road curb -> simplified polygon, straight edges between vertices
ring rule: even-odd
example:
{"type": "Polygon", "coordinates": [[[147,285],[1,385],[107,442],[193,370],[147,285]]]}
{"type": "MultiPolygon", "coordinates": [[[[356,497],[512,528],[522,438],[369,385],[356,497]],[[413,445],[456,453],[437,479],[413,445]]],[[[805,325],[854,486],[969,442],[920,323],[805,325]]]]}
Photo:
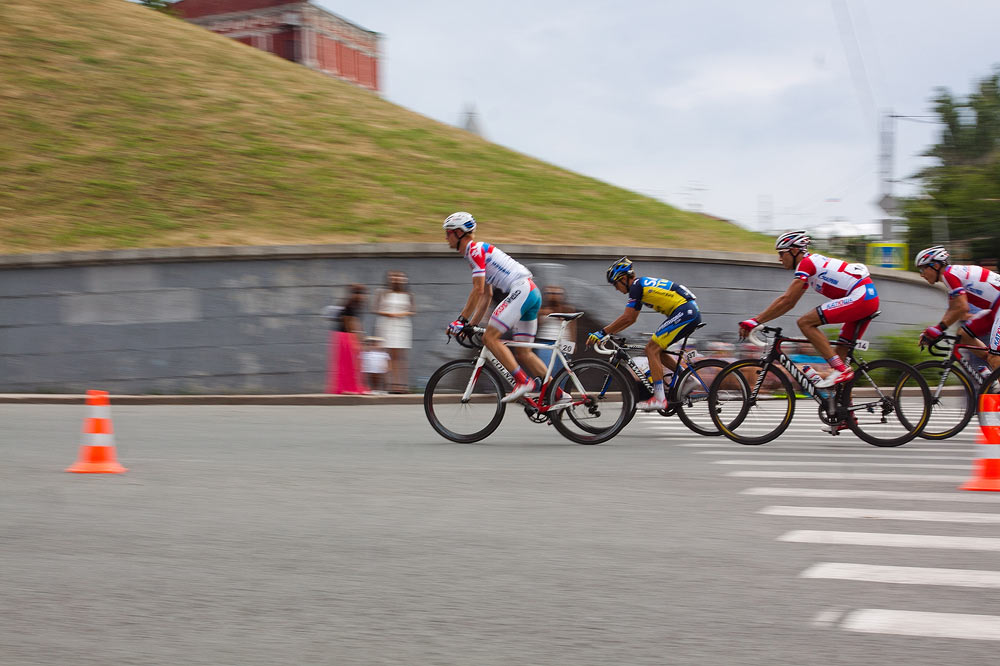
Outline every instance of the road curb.
{"type": "MultiPolygon", "coordinates": [[[[381,395],[285,394],[281,395],[112,395],[108,396],[112,404],[123,405],[304,405],[327,406],[388,405],[403,405],[422,404],[423,394],[381,395]]],[[[84,404],[87,397],[83,394],[0,394],[0,404],[84,404]]]]}

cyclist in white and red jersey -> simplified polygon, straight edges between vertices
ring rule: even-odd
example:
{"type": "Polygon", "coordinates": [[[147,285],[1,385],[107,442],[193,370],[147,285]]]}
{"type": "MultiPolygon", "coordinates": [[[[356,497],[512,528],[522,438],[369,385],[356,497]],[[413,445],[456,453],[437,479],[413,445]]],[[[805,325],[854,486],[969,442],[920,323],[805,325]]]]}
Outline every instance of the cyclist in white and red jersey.
{"type": "MultiPolygon", "coordinates": [[[[490,305],[492,292],[490,284],[508,295],[492,313],[484,337],[484,343],[490,351],[514,376],[517,384],[502,401],[511,402],[536,388],[533,376],[545,377],[547,367],[530,348],[516,347],[514,352],[503,343],[500,336],[511,331],[516,342],[533,342],[537,329],[537,315],[542,301],[540,292],[533,282],[531,272],[493,244],[475,241],[476,220],[468,212],[458,212],[449,216],[443,224],[450,247],[464,254],[472,270],[472,288],[466,304],[458,318],[448,326],[449,333],[458,334],[471,322],[479,322],[490,305]]],[[[556,404],[570,401],[570,396],[560,390],[556,404]]]]}
{"type": "Polygon", "coordinates": [[[784,234],[778,238],[775,246],[782,266],[795,271],[793,281],[784,294],[775,299],[762,313],[739,323],[741,337],[745,337],[755,327],[789,312],[809,287],[831,300],[801,316],[797,322],[801,331],[834,370],[816,385],[825,388],[853,379],[853,371],[844,363],[848,348],[842,347],[840,353],[834,353],[832,345],[819,327],[828,324],[842,324],[839,341],[850,342],[862,336],[871,321],[860,321],[877,312],[879,305],[879,298],[867,267],[860,263],[851,263],[809,252],[810,237],[803,229],[784,234]]]}
{"type": "MultiPolygon", "coordinates": [[[[980,345],[985,341],[991,350],[1000,352],[1000,275],[980,266],[970,265],[949,265],[950,255],[943,246],[934,246],[920,251],[915,258],[915,264],[921,276],[931,285],[942,281],[948,289],[949,301],[947,310],[938,325],[926,328],[920,338],[921,344],[932,343],[943,335],[949,326],[957,322],[963,323],[959,335],[961,344],[980,345]]],[[[985,359],[992,369],[1000,366],[1000,356],[990,355],[985,359]]]]}

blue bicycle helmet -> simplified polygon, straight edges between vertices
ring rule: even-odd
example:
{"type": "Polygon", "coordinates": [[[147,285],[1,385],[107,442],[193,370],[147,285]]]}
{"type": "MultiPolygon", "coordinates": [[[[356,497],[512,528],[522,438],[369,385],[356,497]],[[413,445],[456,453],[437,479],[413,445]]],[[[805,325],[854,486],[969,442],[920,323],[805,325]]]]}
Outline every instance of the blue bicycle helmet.
{"type": "Polygon", "coordinates": [[[631,262],[626,255],[613,263],[607,270],[606,276],[609,284],[615,284],[618,280],[627,275],[634,275],[632,260],[631,262]]]}

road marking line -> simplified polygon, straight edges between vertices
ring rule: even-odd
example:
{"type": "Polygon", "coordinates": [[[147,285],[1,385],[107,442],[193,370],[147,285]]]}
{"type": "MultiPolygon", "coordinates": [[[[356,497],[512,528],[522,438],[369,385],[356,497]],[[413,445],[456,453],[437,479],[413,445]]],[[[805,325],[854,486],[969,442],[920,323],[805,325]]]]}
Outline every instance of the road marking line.
{"type": "Polygon", "coordinates": [[[1000,571],[895,566],[824,562],[815,564],[801,573],[800,578],[847,580],[880,583],[919,585],[933,585],[980,588],[1000,588],[1000,571]]]}
{"type": "Polygon", "coordinates": [[[929,511],[898,510],[830,507],[771,506],[759,509],[758,514],[803,517],[862,519],[897,520],[983,524],[1000,524],[1000,514],[992,513],[929,511]]]}
{"type": "Polygon", "coordinates": [[[747,460],[715,460],[712,464],[725,465],[758,465],[781,466],[855,466],[901,468],[948,469],[965,470],[970,469],[970,464],[959,465],[955,464],[925,463],[891,463],[848,461],[843,462],[829,461],[796,461],[774,460],[747,460]]]}
{"type": "Polygon", "coordinates": [[[1000,552],[1000,538],[978,537],[961,537],[913,534],[878,533],[803,530],[795,530],[778,537],[779,541],[799,543],[811,543],[816,544],[911,548],[928,548],[1000,552]]]}
{"type": "Polygon", "coordinates": [[[952,456],[912,455],[908,453],[885,454],[873,453],[866,453],[832,452],[827,453],[811,452],[747,451],[742,450],[734,451],[701,451],[696,453],[704,455],[776,455],[794,457],[826,457],[879,458],[901,459],[905,460],[916,459],[939,460],[957,460],[970,461],[974,459],[974,454],[963,456],[952,456]]]}
{"type": "Polygon", "coordinates": [[[913,481],[942,482],[954,483],[966,481],[968,477],[956,475],[894,474],[872,473],[837,472],[778,471],[741,471],[726,472],[726,474],[731,477],[820,479],[898,481],[902,482],[913,481]]]}
{"type": "Polygon", "coordinates": [[[869,499],[906,500],[920,500],[954,502],[977,502],[981,503],[1000,502],[1000,496],[984,493],[946,493],[868,490],[819,489],[799,488],[766,487],[756,487],[743,490],[740,494],[763,496],[803,497],[818,498],[846,498],[869,499]]]}
{"type": "Polygon", "coordinates": [[[911,636],[1000,641],[1000,617],[995,616],[878,609],[859,609],[849,613],[840,625],[841,630],[866,633],[893,634],[911,636]]]}

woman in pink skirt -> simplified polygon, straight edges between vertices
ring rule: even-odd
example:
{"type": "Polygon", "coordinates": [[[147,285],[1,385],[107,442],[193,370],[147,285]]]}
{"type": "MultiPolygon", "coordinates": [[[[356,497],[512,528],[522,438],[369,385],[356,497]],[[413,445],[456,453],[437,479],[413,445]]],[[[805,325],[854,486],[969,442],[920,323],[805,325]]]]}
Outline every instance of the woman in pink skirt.
{"type": "Polygon", "coordinates": [[[366,292],[364,285],[355,284],[350,287],[350,295],[335,320],[331,331],[327,393],[336,394],[353,394],[368,393],[368,388],[362,379],[360,357],[360,341],[363,336],[360,317],[364,304],[366,292]]]}

